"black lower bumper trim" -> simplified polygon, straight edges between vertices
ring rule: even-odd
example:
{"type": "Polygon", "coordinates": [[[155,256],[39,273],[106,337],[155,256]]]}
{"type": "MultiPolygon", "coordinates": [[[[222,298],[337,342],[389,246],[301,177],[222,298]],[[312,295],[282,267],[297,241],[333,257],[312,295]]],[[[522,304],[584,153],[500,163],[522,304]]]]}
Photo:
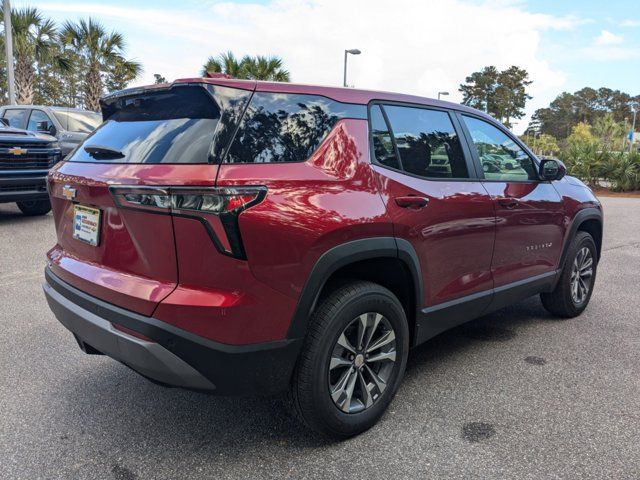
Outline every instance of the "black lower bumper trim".
{"type": "MultiPolygon", "coordinates": [[[[47,266],[45,272],[46,285],[60,295],[48,295],[48,302],[67,302],[89,312],[93,316],[124,326],[149,338],[192,367],[215,386],[214,393],[224,395],[274,394],[284,391],[288,386],[302,342],[302,339],[289,339],[272,342],[239,346],[217,343],[173,326],[152,317],[144,316],[116,306],[91,296],[68,284],[56,276],[47,266]]],[[[63,325],[73,331],[66,319],[60,319],[65,309],[52,304],[52,308],[63,325]]]]}

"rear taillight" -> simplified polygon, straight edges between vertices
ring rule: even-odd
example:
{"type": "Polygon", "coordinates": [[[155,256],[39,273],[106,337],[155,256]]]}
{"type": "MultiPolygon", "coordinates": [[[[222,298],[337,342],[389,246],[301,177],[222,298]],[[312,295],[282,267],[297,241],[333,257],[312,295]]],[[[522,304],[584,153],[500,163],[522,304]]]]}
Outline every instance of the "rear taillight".
{"type": "Polygon", "coordinates": [[[117,205],[122,208],[140,209],[152,212],[198,219],[203,222],[216,247],[223,253],[238,258],[247,259],[241,240],[238,224],[238,217],[243,211],[260,202],[266,194],[266,186],[218,187],[167,187],[111,186],[110,190],[117,205]],[[214,232],[220,229],[212,228],[210,217],[217,217],[227,237],[223,243],[217,238],[214,232]]]}

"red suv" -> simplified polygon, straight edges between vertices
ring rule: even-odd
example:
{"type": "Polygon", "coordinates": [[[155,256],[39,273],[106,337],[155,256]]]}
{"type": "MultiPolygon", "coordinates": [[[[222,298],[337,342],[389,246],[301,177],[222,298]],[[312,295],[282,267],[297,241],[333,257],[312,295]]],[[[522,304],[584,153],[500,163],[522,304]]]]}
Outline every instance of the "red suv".
{"type": "Polygon", "coordinates": [[[548,311],[565,318],[580,315],[590,300],[601,250],[603,221],[600,203],[578,179],[565,176],[564,166],[556,160],[540,160],[512,134],[486,114],[460,105],[405,95],[360,90],[215,78],[177,80],[173,84],[121,91],[102,99],[103,124],[50,173],[48,182],[58,241],[49,252],[44,289],[51,309],[86,353],[108,355],[157,383],[225,394],[269,394],[288,391],[293,410],[307,425],[326,434],[345,437],[364,431],[378,420],[401,384],[409,349],[456,325],[538,293],[548,311]]]}

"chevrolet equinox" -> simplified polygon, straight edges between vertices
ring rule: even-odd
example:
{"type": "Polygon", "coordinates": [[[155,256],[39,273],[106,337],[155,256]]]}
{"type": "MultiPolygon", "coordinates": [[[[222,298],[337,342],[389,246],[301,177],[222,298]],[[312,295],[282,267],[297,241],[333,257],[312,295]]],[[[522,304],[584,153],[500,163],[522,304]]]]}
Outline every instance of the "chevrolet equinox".
{"type": "Polygon", "coordinates": [[[48,184],[58,243],[49,251],[43,286],[50,308],[87,354],[107,354],[156,383],[228,395],[287,393],[295,414],[309,427],[333,437],[349,437],[370,428],[384,413],[401,383],[410,349],[457,325],[538,293],[546,310],[560,317],[576,317],[586,308],[592,294],[602,242],[603,216],[599,201],[582,182],[569,176],[560,160],[538,159],[521,141],[487,114],[461,105],[412,96],[361,90],[231,79],[212,76],[117,92],[101,99],[103,124],[49,173],[48,184]]]}

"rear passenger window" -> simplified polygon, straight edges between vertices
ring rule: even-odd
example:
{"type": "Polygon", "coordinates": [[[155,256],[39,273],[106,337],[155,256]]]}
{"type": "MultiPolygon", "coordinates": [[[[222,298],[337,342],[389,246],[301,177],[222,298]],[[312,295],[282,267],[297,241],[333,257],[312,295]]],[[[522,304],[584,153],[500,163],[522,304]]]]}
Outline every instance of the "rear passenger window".
{"type": "Polygon", "coordinates": [[[373,146],[373,153],[376,161],[381,164],[388,167],[399,169],[400,167],[395,150],[390,132],[379,105],[374,105],[371,109],[371,130],[373,146]]]}
{"type": "Polygon", "coordinates": [[[256,92],[252,98],[233,142],[225,159],[225,163],[253,163],[298,162],[308,160],[340,118],[366,118],[366,106],[347,104],[334,101],[324,97],[311,95],[256,92]]]}
{"type": "Polygon", "coordinates": [[[390,105],[384,105],[384,110],[387,114],[399,153],[402,169],[409,173],[423,177],[432,178],[469,178],[467,166],[459,139],[449,116],[446,112],[421,108],[390,105]]]}

